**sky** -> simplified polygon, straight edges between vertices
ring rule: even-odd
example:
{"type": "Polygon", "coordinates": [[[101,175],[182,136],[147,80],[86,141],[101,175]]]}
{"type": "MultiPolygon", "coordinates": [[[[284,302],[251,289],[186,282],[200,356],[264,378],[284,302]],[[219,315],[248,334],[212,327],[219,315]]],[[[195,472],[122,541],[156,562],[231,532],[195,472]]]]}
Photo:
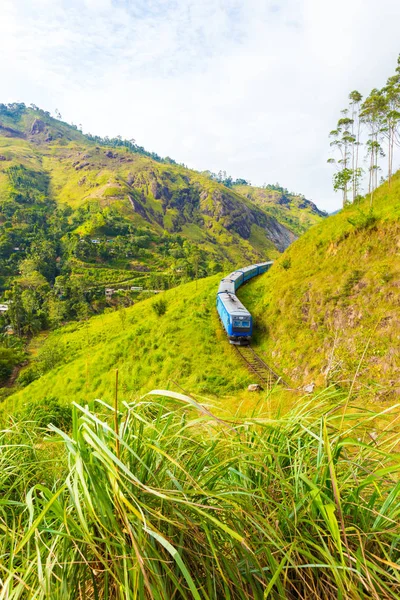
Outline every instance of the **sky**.
{"type": "Polygon", "coordinates": [[[342,200],[332,189],[333,167],[326,162],[331,155],[328,136],[346,106],[349,92],[357,88],[365,96],[375,87],[382,87],[395,68],[400,48],[398,29],[400,21],[400,0],[237,0],[34,0],[0,0],[0,101],[33,103],[54,114],[57,108],[65,121],[81,124],[84,132],[135,139],[139,145],[198,170],[225,171],[235,178],[242,177],[257,185],[278,182],[291,191],[302,193],[328,212],[338,209],[342,200]]]}

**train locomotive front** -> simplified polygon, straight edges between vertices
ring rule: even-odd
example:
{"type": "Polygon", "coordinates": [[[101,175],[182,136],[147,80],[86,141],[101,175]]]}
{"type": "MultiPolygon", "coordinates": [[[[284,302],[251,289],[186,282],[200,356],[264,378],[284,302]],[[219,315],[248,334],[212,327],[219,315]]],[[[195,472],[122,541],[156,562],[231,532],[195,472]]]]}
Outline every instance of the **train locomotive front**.
{"type": "Polygon", "coordinates": [[[218,294],[217,299],[217,309],[223,325],[228,335],[230,343],[238,345],[248,345],[250,341],[252,333],[252,318],[250,313],[233,293],[223,292],[218,294]]]}

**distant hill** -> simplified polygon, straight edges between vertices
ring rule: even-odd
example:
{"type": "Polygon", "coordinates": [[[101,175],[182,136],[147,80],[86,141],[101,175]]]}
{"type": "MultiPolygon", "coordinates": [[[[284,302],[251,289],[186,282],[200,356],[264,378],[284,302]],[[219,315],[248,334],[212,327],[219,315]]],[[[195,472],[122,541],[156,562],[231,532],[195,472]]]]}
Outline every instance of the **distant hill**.
{"type": "Polygon", "coordinates": [[[276,364],[298,385],[314,383],[321,385],[333,382],[349,387],[354,380],[355,388],[373,392],[375,398],[383,401],[400,395],[400,365],[398,354],[400,339],[400,171],[394,177],[390,190],[386,182],[375,192],[371,211],[369,197],[345,208],[311,229],[292,245],[276,262],[270,271],[239,291],[239,295],[249,309],[254,313],[257,325],[256,341],[258,349],[266,354],[271,363],[276,364]]]}
{"type": "Polygon", "coordinates": [[[276,219],[299,236],[327,216],[326,212],[320,210],[312,201],[308,200],[303,195],[291,193],[287,190],[279,186],[269,185],[262,187],[256,187],[248,185],[235,185],[233,189],[251,201],[265,212],[276,219]]]}

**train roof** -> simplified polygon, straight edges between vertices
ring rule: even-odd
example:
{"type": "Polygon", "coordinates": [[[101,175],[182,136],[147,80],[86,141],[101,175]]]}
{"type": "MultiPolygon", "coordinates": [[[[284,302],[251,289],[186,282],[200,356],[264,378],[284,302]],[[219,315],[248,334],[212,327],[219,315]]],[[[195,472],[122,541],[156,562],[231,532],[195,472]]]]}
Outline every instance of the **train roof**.
{"type": "Polygon", "coordinates": [[[219,293],[219,297],[223,303],[229,314],[236,314],[242,316],[251,316],[249,312],[245,307],[240,301],[235,294],[225,293],[219,293]]]}
{"type": "Polygon", "coordinates": [[[225,279],[230,279],[228,280],[234,281],[239,278],[242,274],[242,271],[240,270],[236,270],[225,277],[225,279]]]}
{"type": "Polygon", "coordinates": [[[273,261],[265,261],[267,262],[257,263],[257,266],[261,266],[272,265],[273,263],[273,261]]]}
{"type": "Polygon", "coordinates": [[[257,268],[258,266],[257,264],[253,264],[253,265],[248,266],[241,269],[239,270],[243,273],[246,273],[257,268]]]}
{"type": "Polygon", "coordinates": [[[226,279],[221,280],[218,290],[218,294],[225,292],[229,292],[234,293],[235,291],[235,287],[234,282],[229,279],[225,278],[226,279]]]}

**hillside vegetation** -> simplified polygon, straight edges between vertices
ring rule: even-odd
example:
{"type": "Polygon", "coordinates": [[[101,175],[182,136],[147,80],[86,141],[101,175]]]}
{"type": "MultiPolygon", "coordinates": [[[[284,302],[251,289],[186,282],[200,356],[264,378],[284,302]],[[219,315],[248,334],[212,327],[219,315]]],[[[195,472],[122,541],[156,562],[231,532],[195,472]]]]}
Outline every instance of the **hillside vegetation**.
{"type": "Polygon", "coordinates": [[[295,231],[285,226],[286,219],[266,212],[233,189],[229,179],[224,186],[212,172],[199,173],[146,150],[131,140],[84,135],[76,128],[35,107],[29,108],[22,104],[0,105],[0,303],[8,302],[8,311],[0,312],[0,386],[12,381],[18,367],[25,359],[23,341],[43,331],[56,329],[66,322],[85,319],[106,309],[127,306],[141,299],[140,290],[164,290],[187,281],[230,270],[234,267],[278,256],[296,237],[295,231]],[[15,335],[13,342],[4,335],[9,332],[15,335]]]}
{"type": "Polygon", "coordinates": [[[267,274],[239,291],[239,296],[255,317],[257,325],[255,341],[259,350],[265,352],[271,362],[276,364],[298,385],[314,382],[320,386],[335,381],[347,386],[355,379],[356,389],[361,384],[382,400],[398,396],[400,392],[400,364],[398,352],[400,338],[400,171],[393,178],[391,188],[386,182],[375,192],[372,210],[369,197],[349,206],[308,231],[286,251],[267,274]]]}
{"type": "Polygon", "coordinates": [[[261,187],[257,187],[249,185],[234,185],[235,191],[252,201],[256,205],[263,209],[268,214],[276,218],[291,230],[298,235],[302,234],[312,226],[320,222],[328,214],[318,209],[314,203],[299,194],[292,193],[278,185],[268,185],[261,187]]]}
{"type": "Polygon", "coordinates": [[[219,275],[194,282],[185,284],[128,308],[101,315],[79,323],[73,323],[33,340],[31,344],[31,364],[22,370],[17,381],[17,386],[25,385],[36,378],[32,383],[9,397],[4,405],[4,410],[9,411],[22,404],[40,402],[46,399],[55,398],[63,403],[91,401],[95,397],[111,401],[116,370],[118,367],[122,399],[128,400],[135,395],[169,384],[173,390],[182,388],[201,394],[217,396],[237,396],[230,409],[235,411],[248,384],[254,381],[229,344],[218,320],[215,308],[215,300],[219,275]]]}
{"type": "Polygon", "coordinates": [[[218,263],[242,264],[267,256],[275,256],[295,239],[294,233],[277,218],[268,214],[239,194],[207,176],[145,151],[134,144],[120,139],[110,140],[89,136],[37,109],[29,109],[21,105],[0,106],[0,218],[4,226],[2,241],[2,256],[9,268],[2,271],[1,276],[15,276],[15,265],[28,256],[36,240],[33,223],[41,228],[41,237],[50,239],[53,244],[52,262],[59,256],[63,264],[53,264],[54,274],[63,274],[68,265],[74,274],[74,265],[64,263],[74,257],[84,263],[134,270],[139,265],[149,270],[201,275],[213,273],[218,263]]]}

